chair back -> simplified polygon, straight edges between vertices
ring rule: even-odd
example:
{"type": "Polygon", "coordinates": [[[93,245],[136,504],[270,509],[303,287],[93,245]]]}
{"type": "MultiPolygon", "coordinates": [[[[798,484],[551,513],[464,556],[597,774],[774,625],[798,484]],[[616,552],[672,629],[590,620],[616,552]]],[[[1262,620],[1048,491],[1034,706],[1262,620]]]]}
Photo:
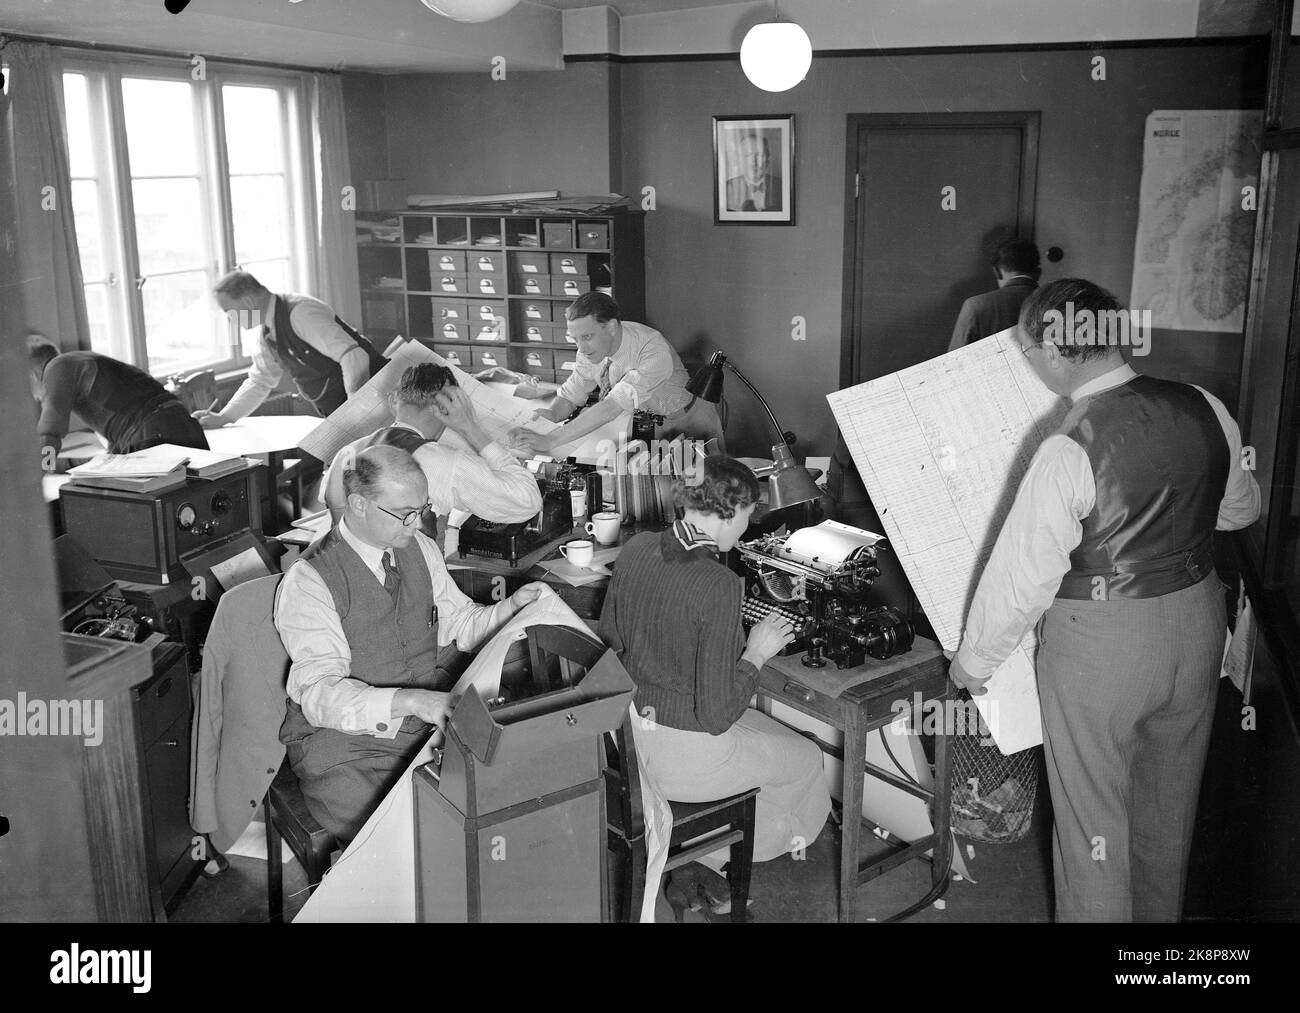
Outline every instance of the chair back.
{"type": "Polygon", "coordinates": [[[606,762],[604,773],[606,785],[608,815],[610,824],[619,828],[628,840],[634,840],[645,835],[645,821],[642,794],[632,721],[637,720],[630,711],[620,726],[605,736],[606,762]]]}
{"type": "Polygon", "coordinates": [[[187,412],[192,413],[201,409],[209,409],[218,396],[214,369],[208,369],[185,374],[177,374],[171,377],[166,388],[180,400],[187,412]]]}

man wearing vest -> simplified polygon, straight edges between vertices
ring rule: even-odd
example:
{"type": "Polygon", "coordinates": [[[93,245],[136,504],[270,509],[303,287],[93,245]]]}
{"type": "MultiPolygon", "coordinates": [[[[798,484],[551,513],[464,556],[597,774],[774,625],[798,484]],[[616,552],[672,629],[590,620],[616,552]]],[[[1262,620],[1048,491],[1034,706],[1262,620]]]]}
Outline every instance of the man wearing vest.
{"type": "Polygon", "coordinates": [[[1021,349],[1044,386],[1074,403],[1061,429],[1042,443],[1027,470],[977,588],[949,676],[976,695],[1029,629],[1039,623],[1038,680],[1047,773],[1053,807],[1056,916],[1061,921],[1174,921],[1180,917],[1195,810],[1213,717],[1226,625],[1223,585],[1213,571],[1212,533],[1243,528],[1257,519],[1260,502],[1258,485],[1242,464],[1239,430],[1221,402],[1198,387],[1136,374],[1120,354],[1122,311],[1114,297],[1090,282],[1065,278],[1031,294],[1023,305],[1017,333],[1021,349]],[[1062,321],[1085,321],[1090,313],[1096,327],[1062,326],[1062,321]]]}
{"type": "Polygon", "coordinates": [[[206,435],[175,396],[145,370],[92,351],[61,352],[41,334],[28,334],[29,374],[32,394],[42,407],[36,428],[44,465],[52,463],[71,427],[74,412],[106,441],[110,453],[130,453],[166,443],[208,450],[206,435]]]}
{"type": "Polygon", "coordinates": [[[292,662],[287,683],[288,706],[280,735],[312,816],[343,843],[350,841],[432,731],[447,716],[452,679],[439,666],[440,655],[455,641],[462,650],[473,651],[540,593],[536,584],[524,585],[511,598],[492,606],[477,606],[455,586],[435,545],[418,530],[418,520],[429,502],[425,475],[409,454],[395,447],[379,446],[363,450],[343,477],[347,495],[343,520],[288,570],[278,592],[274,622],[292,662]]]}
{"type": "Polygon", "coordinates": [[[247,416],[277,388],[286,367],[299,393],[310,402],[321,417],[328,416],[388,362],[363,337],[350,328],[324,302],[306,295],[270,293],[252,274],[235,270],[221,279],[213,290],[217,302],[223,311],[239,313],[241,328],[260,327],[260,344],[245,380],[220,413],[202,409],[193,414],[204,428],[216,428],[247,416]]]}
{"type": "Polygon", "coordinates": [[[394,423],[348,445],[338,452],[326,476],[324,498],[335,524],[342,518],[346,497],[342,478],[347,466],[366,447],[384,444],[410,452],[422,469],[428,481],[432,514],[443,518],[455,511],[467,512],[496,523],[527,521],[543,508],[537,479],[507,450],[490,439],[477,420],[474,407],[448,367],[426,362],[406,368],[392,397],[396,417],[394,423]]]}

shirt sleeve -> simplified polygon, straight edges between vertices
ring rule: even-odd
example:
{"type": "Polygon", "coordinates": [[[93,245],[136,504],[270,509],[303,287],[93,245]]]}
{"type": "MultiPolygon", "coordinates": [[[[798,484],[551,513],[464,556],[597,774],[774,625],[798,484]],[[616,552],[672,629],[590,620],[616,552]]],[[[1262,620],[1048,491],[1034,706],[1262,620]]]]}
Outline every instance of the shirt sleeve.
{"type": "Polygon", "coordinates": [[[612,386],[607,397],[625,411],[631,412],[641,407],[650,395],[674,374],[674,367],[671,350],[666,340],[658,336],[653,336],[642,345],[639,355],[629,371],[612,386]]]}
{"type": "Polygon", "coordinates": [[[492,441],[480,453],[464,452],[431,444],[420,446],[413,455],[429,478],[430,497],[435,511],[440,517],[457,510],[469,512],[489,521],[509,523],[529,520],[541,510],[542,499],[536,478],[506,450],[492,441]]]}
{"type": "Polygon", "coordinates": [[[958,315],[948,350],[954,351],[979,338],[972,300],[968,299],[963,303],[958,315]]]}
{"type": "Polygon", "coordinates": [[[580,353],[575,360],[575,367],[572,373],[557,390],[558,396],[575,405],[583,405],[592,390],[597,387],[599,366],[584,358],[580,353]]]}
{"type": "Polygon", "coordinates": [[[1042,443],[1027,470],[979,582],[966,620],[965,633],[955,659],[972,677],[987,678],[1012,654],[1021,640],[1051,604],[1070,565],[1070,555],[1082,539],[1082,521],[1095,506],[1095,485],[1087,455],[1075,442],[1063,435],[1053,435],[1042,443]]]}
{"type": "Polygon", "coordinates": [[[696,619],[698,643],[696,655],[695,684],[696,717],[703,729],[714,735],[723,734],[738,720],[747,708],[759,682],[759,671],[751,662],[741,659],[745,644],[740,621],[742,605],[743,582],[738,579],[720,580],[715,602],[696,619]]]}
{"type": "Polygon", "coordinates": [[[60,357],[48,361],[43,374],[44,393],[37,428],[38,435],[62,438],[69,432],[70,419],[82,380],[82,370],[75,357],[60,357]]]}
{"type": "Polygon", "coordinates": [[[1259,517],[1261,506],[1261,496],[1258,484],[1251,469],[1246,467],[1246,462],[1243,458],[1241,438],[1238,426],[1221,401],[1204,389],[1197,387],[1211,406],[1224,432],[1229,452],[1229,470],[1224,495],[1220,504],[1215,530],[1231,531],[1247,527],[1259,517]]]}
{"type": "Polygon", "coordinates": [[[336,321],[334,312],[322,302],[305,300],[294,305],[290,313],[290,322],[293,329],[306,343],[333,360],[341,363],[345,355],[352,350],[362,351],[356,342],[336,321]]]}
{"type": "Polygon", "coordinates": [[[508,600],[489,606],[475,604],[453,581],[442,557],[433,541],[418,531],[414,538],[421,549],[430,572],[433,596],[438,613],[438,641],[440,646],[446,646],[454,640],[460,649],[467,652],[475,651],[488,637],[496,633],[513,614],[513,609],[508,600]]]}
{"type": "Polygon", "coordinates": [[[231,422],[244,417],[256,408],[276,389],[282,377],[282,367],[276,355],[267,346],[266,339],[263,334],[258,340],[258,350],[252,355],[252,362],[246,378],[220,413],[231,422]]]}
{"type": "Polygon", "coordinates": [[[291,660],[286,694],[302,708],[305,717],[315,727],[330,728],[352,734],[390,734],[402,721],[391,716],[395,688],[372,686],[351,676],[351,654],[331,594],[316,570],[308,562],[298,561],[284,576],[275,608],[275,624],[291,660]]]}

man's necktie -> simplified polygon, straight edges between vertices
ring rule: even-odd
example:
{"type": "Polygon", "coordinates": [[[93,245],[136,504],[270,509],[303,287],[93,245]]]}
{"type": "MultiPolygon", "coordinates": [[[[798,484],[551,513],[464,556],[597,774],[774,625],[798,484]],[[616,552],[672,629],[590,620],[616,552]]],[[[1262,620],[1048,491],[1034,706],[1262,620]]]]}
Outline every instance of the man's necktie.
{"type": "Polygon", "coordinates": [[[598,381],[599,393],[602,399],[608,394],[611,387],[609,376],[613,360],[607,357],[603,363],[601,373],[598,381]]]}
{"type": "Polygon", "coordinates": [[[393,560],[391,551],[385,551],[383,555],[384,583],[385,590],[396,600],[400,584],[400,574],[393,560]]]}

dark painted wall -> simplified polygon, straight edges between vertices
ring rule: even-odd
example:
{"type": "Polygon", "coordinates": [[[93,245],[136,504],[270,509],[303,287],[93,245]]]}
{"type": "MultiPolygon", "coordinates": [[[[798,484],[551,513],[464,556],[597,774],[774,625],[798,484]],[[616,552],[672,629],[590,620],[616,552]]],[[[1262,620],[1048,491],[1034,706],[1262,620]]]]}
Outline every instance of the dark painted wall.
{"type": "MultiPolygon", "coordinates": [[[[768,397],[782,423],[798,432],[801,450],[825,454],[832,446],[835,426],[823,396],[839,386],[845,194],[845,117],[852,113],[1041,110],[1035,237],[1041,247],[1060,245],[1066,258],[1043,272],[1046,280],[1072,275],[1093,279],[1127,301],[1130,289],[1145,115],[1154,109],[1256,108],[1262,104],[1262,71],[1245,46],[1110,50],[1104,83],[1091,80],[1089,51],[817,58],[806,82],[788,94],[768,95],[749,86],[736,62],[638,63],[622,67],[624,186],[635,193],[644,184],[656,185],[659,211],[647,219],[648,314],[661,330],[682,343],[714,343],[726,349],[768,397]],[[796,227],[725,226],[712,224],[711,115],[795,113],[797,148],[796,227]],[[789,320],[796,314],[808,318],[808,342],[791,341],[789,320]]],[[[1235,406],[1241,336],[1157,332],[1140,370],[1203,384],[1235,406]]],[[[732,390],[731,447],[758,453],[767,439],[760,414],[745,391],[732,390]]],[[[912,267],[901,267],[893,283],[906,287],[912,267]]]]}
{"type": "MultiPolygon", "coordinates": [[[[735,59],[573,64],[562,72],[517,74],[495,83],[485,74],[398,76],[384,79],[389,175],[409,178],[412,190],[477,192],[551,187],[570,192],[656,188],[657,210],[647,216],[647,317],[691,360],[722,346],[768,397],[783,424],[799,433],[801,453],[829,454],[836,430],[823,396],[839,386],[846,118],[849,113],[1041,110],[1036,238],[1041,247],[1060,245],[1066,258],[1045,270],[1045,280],[1077,274],[1107,286],[1126,302],[1130,291],[1145,116],[1154,109],[1258,108],[1262,105],[1264,50],[1261,45],[1225,44],[1108,50],[1105,82],[1091,80],[1091,52],[1069,50],[1030,52],[816,58],[807,80],[792,92],[774,96],[749,86],[735,59]],[[796,223],[795,227],[713,225],[711,117],[715,114],[796,114],[796,223]],[[791,317],[807,318],[807,342],[791,341],[791,317]]],[[[1151,354],[1137,364],[1143,371],[1201,383],[1235,407],[1241,336],[1157,331],[1151,354]]],[[[732,450],[759,454],[770,440],[760,410],[746,391],[730,384],[732,450]]],[[[372,90],[349,88],[350,111],[358,118],[375,115],[372,90]]],[[[906,287],[910,268],[901,267],[893,283],[906,287]]]]}
{"type": "Polygon", "coordinates": [[[555,189],[571,194],[607,193],[612,188],[617,167],[616,146],[611,143],[611,108],[617,108],[619,68],[602,62],[576,64],[561,72],[508,72],[505,81],[493,81],[488,73],[396,76],[385,78],[389,175],[408,180],[410,192],[445,193],[484,193],[555,189]]]}

